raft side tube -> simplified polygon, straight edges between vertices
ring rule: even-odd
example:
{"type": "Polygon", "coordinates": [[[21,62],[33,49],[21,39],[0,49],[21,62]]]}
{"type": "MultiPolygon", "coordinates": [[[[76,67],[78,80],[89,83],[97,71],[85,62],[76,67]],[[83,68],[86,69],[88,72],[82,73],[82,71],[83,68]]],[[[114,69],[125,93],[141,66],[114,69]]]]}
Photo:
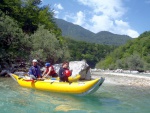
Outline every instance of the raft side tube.
{"type": "Polygon", "coordinates": [[[77,94],[80,96],[83,96],[91,94],[97,91],[103,83],[105,79],[106,78],[101,77],[97,83],[91,88],[87,91],[81,94],[77,94]]]}

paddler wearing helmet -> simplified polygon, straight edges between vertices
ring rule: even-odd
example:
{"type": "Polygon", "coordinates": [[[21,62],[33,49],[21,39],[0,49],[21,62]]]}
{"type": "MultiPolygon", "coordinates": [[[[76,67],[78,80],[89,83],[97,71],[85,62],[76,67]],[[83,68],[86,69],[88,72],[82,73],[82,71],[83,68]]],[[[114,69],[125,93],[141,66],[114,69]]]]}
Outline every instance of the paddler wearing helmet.
{"type": "Polygon", "coordinates": [[[39,78],[40,80],[41,76],[41,71],[39,65],[38,67],[38,62],[35,58],[33,61],[32,59],[32,65],[29,69],[29,72],[28,73],[31,78],[31,79],[35,79],[39,78]]]}
{"type": "Polygon", "coordinates": [[[53,66],[48,62],[46,63],[45,64],[45,69],[42,75],[42,78],[51,77],[49,76],[54,77],[58,77],[58,75],[55,70],[53,66]]]}
{"type": "Polygon", "coordinates": [[[72,72],[73,71],[69,70],[69,62],[67,62],[65,61],[62,65],[62,67],[60,67],[59,71],[60,83],[61,81],[64,82],[69,82],[68,79],[69,76],[71,76],[72,72]]]}

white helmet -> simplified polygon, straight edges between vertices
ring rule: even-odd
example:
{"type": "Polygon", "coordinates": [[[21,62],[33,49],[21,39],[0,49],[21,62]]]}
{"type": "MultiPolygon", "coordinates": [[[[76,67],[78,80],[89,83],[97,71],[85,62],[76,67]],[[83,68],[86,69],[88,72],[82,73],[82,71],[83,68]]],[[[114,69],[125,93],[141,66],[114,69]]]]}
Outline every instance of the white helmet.
{"type": "Polygon", "coordinates": [[[39,62],[35,59],[33,60],[31,61],[33,62],[39,62]]]}

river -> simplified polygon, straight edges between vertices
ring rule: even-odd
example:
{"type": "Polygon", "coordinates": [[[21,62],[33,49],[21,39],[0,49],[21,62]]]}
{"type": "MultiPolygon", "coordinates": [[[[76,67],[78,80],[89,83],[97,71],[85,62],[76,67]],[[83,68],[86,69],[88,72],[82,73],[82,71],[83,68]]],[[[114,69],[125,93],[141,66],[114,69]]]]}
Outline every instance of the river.
{"type": "Polygon", "coordinates": [[[12,78],[0,78],[0,113],[78,113],[130,113],[150,113],[150,97],[149,99],[150,93],[150,88],[146,87],[132,87],[121,85],[109,84],[104,82],[103,84],[98,91],[93,94],[85,96],[80,96],[68,94],[54,93],[50,92],[46,92],[22,87],[17,84],[12,78]]]}

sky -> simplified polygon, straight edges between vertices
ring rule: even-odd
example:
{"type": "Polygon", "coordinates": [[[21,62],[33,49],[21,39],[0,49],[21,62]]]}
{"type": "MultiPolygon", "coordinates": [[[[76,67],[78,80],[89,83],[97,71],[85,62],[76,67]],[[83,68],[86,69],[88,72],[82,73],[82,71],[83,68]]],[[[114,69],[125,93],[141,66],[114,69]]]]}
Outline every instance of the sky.
{"type": "Polygon", "coordinates": [[[42,5],[49,5],[51,9],[53,9],[55,18],[62,19],[77,25],[79,25],[84,28],[95,33],[97,33],[101,31],[108,31],[115,34],[127,35],[133,38],[137,38],[140,34],[146,31],[150,31],[150,12],[149,14],[150,8],[150,0],[42,0],[42,5]]]}

